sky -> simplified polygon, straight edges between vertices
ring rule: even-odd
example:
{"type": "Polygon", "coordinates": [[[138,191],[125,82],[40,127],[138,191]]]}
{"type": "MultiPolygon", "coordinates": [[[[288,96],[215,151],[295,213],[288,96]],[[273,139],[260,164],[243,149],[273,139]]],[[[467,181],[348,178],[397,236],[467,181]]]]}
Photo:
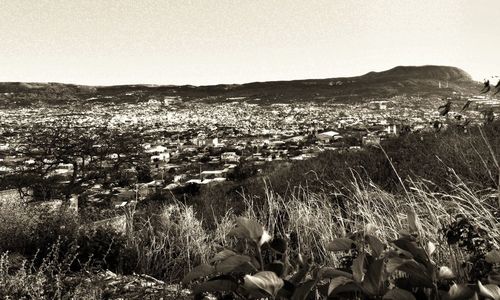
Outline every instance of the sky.
{"type": "Polygon", "coordinates": [[[360,75],[372,71],[381,71],[400,65],[449,65],[461,68],[478,80],[500,74],[500,38],[498,32],[500,21],[500,1],[496,0],[213,0],[160,0],[156,1],[128,0],[0,0],[0,81],[59,82],[98,85],[129,84],[190,84],[197,85],[311,78],[322,78],[360,75]]]}

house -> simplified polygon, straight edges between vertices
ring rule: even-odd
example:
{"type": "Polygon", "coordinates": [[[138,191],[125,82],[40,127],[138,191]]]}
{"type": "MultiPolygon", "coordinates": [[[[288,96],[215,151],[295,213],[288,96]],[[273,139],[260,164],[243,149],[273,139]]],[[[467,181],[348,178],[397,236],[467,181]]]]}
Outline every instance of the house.
{"type": "Polygon", "coordinates": [[[217,177],[216,178],[208,179],[192,179],[187,181],[186,183],[188,184],[192,183],[201,185],[205,185],[210,183],[221,182],[225,181],[226,179],[227,178],[217,177]]]}
{"type": "Polygon", "coordinates": [[[369,103],[369,108],[371,109],[386,110],[389,103],[389,101],[373,101],[369,103]]]}
{"type": "Polygon", "coordinates": [[[167,152],[167,147],[159,145],[155,146],[145,150],[144,152],[154,155],[159,155],[157,154],[164,153],[166,150],[167,152]]]}
{"type": "Polygon", "coordinates": [[[387,134],[390,135],[397,135],[399,134],[397,126],[394,124],[389,124],[391,125],[387,125],[386,130],[387,134]]]}
{"type": "Polygon", "coordinates": [[[381,140],[380,136],[376,135],[366,135],[368,136],[363,136],[362,141],[363,146],[376,146],[380,144],[380,140],[381,140]]]}
{"type": "Polygon", "coordinates": [[[323,142],[330,142],[335,140],[341,137],[339,133],[334,131],[326,131],[328,132],[317,133],[315,136],[317,139],[323,142]]]}
{"type": "Polygon", "coordinates": [[[174,176],[174,180],[173,178],[174,183],[177,183],[182,181],[186,179],[187,179],[187,175],[185,174],[182,174],[174,176]]]}
{"type": "Polygon", "coordinates": [[[221,160],[225,162],[239,162],[240,158],[235,152],[225,152],[221,154],[221,160]]]}
{"type": "Polygon", "coordinates": [[[212,146],[213,147],[218,147],[222,145],[219,143],[219,139],[217,137],[215,138],[211,138],[205,139],[204,145],[208,146],[208,147],[212,146]]]}
{"type": "Polygon", "coordinates": [[[162,189],[164,190],[173,190],[180,186],[178,183],[171,183],[169,184],[162,189]]]}
{"type": "Polygon", "coordinates": [[[73,172],[74,166],[73,168],[73,164],[69,163],[68,164],[60,163],[57,167],[52,173],[54,175],[69,175],[73,172]]]}
{"type": "Polygon", "coordinates": [[[214,170],[210,171],[203,171],[201,172],[201,176],[202,180],[210,179],[221,178],[225,179],[227,172],[226,170],[214,170]]]}
{"type": "Polygon", "coordinates": [[[186,184],[203,184],[201,179],[191,179],[187,181],[186,180],[186,184]]]}
{"type": "Polygon", "coordinates": [[[162,161],[168,162],[170,159],[170,153],[168,152],[161,152],[163,153],[159,153],[156,155],[152,155],[150,158],[151,162],[162,161]]]}
{"type": "Polygon", "coordinates": [[[4,166],[0,166],[0,173],[9,173],[14,171],[14,169],[10,167],[4,166]]]}

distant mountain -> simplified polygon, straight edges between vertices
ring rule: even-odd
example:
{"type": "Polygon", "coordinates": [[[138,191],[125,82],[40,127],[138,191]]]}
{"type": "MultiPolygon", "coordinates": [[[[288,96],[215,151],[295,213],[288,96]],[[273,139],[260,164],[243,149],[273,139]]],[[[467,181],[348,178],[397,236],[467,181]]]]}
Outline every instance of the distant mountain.
{"type": "Polygon", "coordinates": [[[135,102],[153,99],[161,100],[165,97],[179,97],[184,101],[199,99],[207,101],[226,101],[245,100],[266,103],[305,101],[326,101],[330,100],[346,102],[359,101],[377,98],[387,98],[397,95],[418,95],[424,97],[449,97],[455,93],[467,95],[476,93],[480,84],[472,80],[471,76],[461,69],[447,66],[399,66],[392,69],[380,72],[371,72],[361,76],[353,77],[283,81],[257,82],[242,84],[226,84],[207,86],[194,86],[188,85],[180,86],[166,85],[162,86],[150,85],[87,86],[56,83],[0,83],[0,104],[8,105],[13,103],[29,105],[35,103],[61,104],[70,102],[74,105],[96,101],[101,102],[135,102]]]}
{"type": "Polygon", "coordinates": [[[360,77],[367,79],[370,78],[375,78],[383,80],[419,79],[431,80],[464,81],[472,81],[471,76],[467,73],[459,68],[446,66],[421,66],[417,67],[413,66],[399,66],[389,70],[378,72],[371,72],[360,77]]]}

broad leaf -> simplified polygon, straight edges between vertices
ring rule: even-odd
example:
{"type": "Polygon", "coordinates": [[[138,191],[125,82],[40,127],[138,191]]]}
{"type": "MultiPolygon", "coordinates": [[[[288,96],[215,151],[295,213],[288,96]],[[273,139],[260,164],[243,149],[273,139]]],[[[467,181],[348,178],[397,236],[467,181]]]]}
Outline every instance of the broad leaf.
{"type": "Polygon", "coordinates": [[[432,279],[426,268],[421,264],[412,259],[406,259],[398,257],[392,257],[387,260],[386,267],[387,273],[392,274],[396,270],[404,272],[412,279],[414,285],[418,286],[433,287],[432,279]]]}
{"type": "Polygon", "coordinates": [[[392,256],[394,257],[389,257],[386,264],[386,271],[390,274],[397,270],[405,263],[411,259],[404,258],[397,256],[392,256]]]}
{"type": "Polygon", "coordinates": [[[278,292],[276,299],[289,299],[292,297],[296,287],[295,286],[292,282],[286,280],[282,280],[284,281],[284,285],[278,292]]]}
{"type": "Polygon", "coordinates": [[[365,260],[365,253],[361,253],[353,261],[352,267],[353,277],[356,282],[362,282],[364,278],[365,274],[364,266],[365,260]]]}
{"type": "Polygon", "coordinates": [[[432,270],[432,265],[430,262],[424,249],[420,248],[415,241],[408,237],[403,237],[399,239],[392,242],[397,247],[410,253],[416,261],[422,264],[430,271],[432,270]]]}
{"type": "Polygon", "coordinates": [[[371,295],[376,296],[381,292],[382,285],[385,279],[385,269],[384,271],[385,263],[384,265],[385,260],[383,259],[377,259],[371,262],[367,267],[367,271],[364,279],[362,285],[365,290],[371,295]]]}
{"type": "Polygon", "coordinates": [[[316,284],[316,280],[310,280],[303,283],[296,287],[292,297],[291,296],[291,300],[303,300],[307,299],[308,295],[309,295],[316,284]]]}
{"type": "Polygon", "coordinates": [[[276,273],[277,276],[282,277],[282,276],[284,273],[285,269],[285,265],[283,262],[279,261],[275,261],[271,263],[270,263],[265,266],[265,270],[267,271],[271,271],[275,273],[276,273]]]}
{"type": "Polygon", "coordinates": [[[500,250],[493,250],[489,252],[485,255],[485,260],[489,263],[493,264],[498,263],[500,263],[500,250]]]}
{"type": "Polygon", "coordinates": [[[328,289],[328,295],[330,295],[335,292],[336,289],[348,283],[354,282],[353,281],[353,280],[349,278],[341,276],[337,277],[335,277],[335,278],[331,280],[328,289]]]}
{"type": "Polygon", "coordinates": [[[264,229],[262,225],[255,221],[245,217],[239,217],[236,219],[237,227],[231,230],[229,234],[231,236],[235,236],[241,238],[245,238],[255,242],[256,243],[260,243],[262,237],[264,233],[264,229]]]}
{"type": "Polygon", "coordinates": [[[415,296],[410,292],[406,290],[398,288],[394,288],[388,292],[383,296],[383,299],[390,300],[416,300],[415,296]]]}
{"type": "Polygon", "coordinates": [[[366,240],[372,250],[375,257],[379,257],[385,249],[385,245],[375,236],[368,234],[365,237],[366,240]]]}
{"type": "Polygon", "coordinates": [[[435,252],[436,248],[435,244],[429,241],[426,246],[426,250],[428,255],[430,256],[435,252]]]}
{"type": "Polygon", "coordinates": [[[495,284],[500,285],[500,273],[493,271],[494,272],[490,272],[490,274],[488,276],[488,282],[492,284],[495,284]]]}
{"type": "Polygon", "coordinates": [[[183,278],[182,283],[186,284],[196,279],[197,279],[208,276],[214,273],[216,269],[212,266],[208,264],[202,264],[194,268],[183,278]]]}
{"type": "Polygon", "coordinates": [[[452,270],[448,267],[444,266],[439,267],[438,276],[439,279],[450,280],[455,278],[456,277],[452,270]]]}
{"type": "Polygon", "coordinates": [[[500,300],[500,288],[498,285],[494,284],[489,284],[483,285],[480,280],[479,282],[478,280],[479,294],[482,296],[492,299],[496,300],[500,300]]]}
{"type": "Polygon", "coordinates": [[[458,284],[454,283],[450,288],[447,295],[447,299],[450,300],[467,300],[474,296],[475,292],[471,289],[465,284],[458,284]]]}
{"type": "Polygon", "coordinates": [[[352,274],[330,267],[325,267],[321,268],[318,274],[318,279],[321,280],[327,278],[333,278],[341,276],[353,279],[353,278],[352,274]]]}
{"type": "Polygon", "coordinates": [[[234,268],[231,272],[231,273],[244,274],[249,274],[254,273],[259,270],[258,269],[252,262],[245,262],[234,268]]]}
{"type": "Polygon", "coordinates": [[[354,243],[354,241],[348,238],[337,238],[327,244],[326,246],[326,250],[333,251],[347,251],[351,249],[354,243]]]}
{"type": "Polygon", "coordinates": [[[249,263],[251,262],[251,258],[245,255],[232,255],[234,256],[230,256],[216,265],[216,271],[220,273],[228,273],[232,272],[238,267],[244,264],[249,263]]]}
{"type": "Polygon", "coordinates": [[[259,297],[263,296],[266,297],[270,296],[274,298],[278,292],[284,285],[284,281],[280,278],[273,272],[267,271],[263,271],[253,275],[245,275],[244,280],[244,288],[249,291],[253,295],[259,297]]]}
{"type": "Polygon", "coordinates": [[[238,254],[230,250],[225,249],[225,250],[222,251],[217,253],[210,261],[212,263],[222,261],[231,256],[237,255],[238,254]]]}

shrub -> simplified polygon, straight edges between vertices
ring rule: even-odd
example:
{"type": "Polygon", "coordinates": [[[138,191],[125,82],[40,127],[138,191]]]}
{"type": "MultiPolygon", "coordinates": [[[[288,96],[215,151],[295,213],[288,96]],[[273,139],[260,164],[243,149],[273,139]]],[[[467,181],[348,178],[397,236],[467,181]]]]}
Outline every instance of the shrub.
{"type": "Polygon", "coordinates": [[[44,256],[54,243],[58,241],[66,246],[77,236],[78,221],[75,216],[61,209],[52,210],[46,207],[37,207],[29,206],[19,203],[2,203],[0,206],[0,237],[0,252],[10,251],[19,253],[28,256],[33,256],[37,251],[41,251],[40,255],[44,256]],[[59,240],[60,236],[64,238],[59,240]]]}
{"type": "MultiPolygon", "coordinates": [[[[372,181],[386,191],[396,193],[404,192],[399,180],[398,175],[408,188],[411,184],[411,180],[421,178],[433,183],[428,187],[437,192],[453,192],[457,177],[475,189],[497,188],[499,171],[494,160],[500,161],[500,120],[481,127],[470,127],[465,133],[463,128],[451,126],[448,130],[438,133],[415,133],[385,140],[382,145],[387,155],[379,148],[375,147],[366,148],[360,151],[325,151],[314,158],[289,164],[284,164],[274,170],[270,169],[263,175],[276,192],[283,196],[290,192],[293,187],[306,186],[309,190],[318,192],[333,183],[339,188],[350,186],[353,172],[361,177],[365,181],[372,181]]],[[[264,196],[265,192],[261,183],[263,178],[253,178],[242,183],[245,193],[264,196]]]]}
{"type": "Polygon", "coordinates": [[[135,225],[136,229],[129,241],[134,250],[137,257],[137,272],[144,273],[170,281],[175,281],[181,278],[187,269],[194,265],[207,260],[209,255],[213,251],[208,233],[203,229],[202,222],[196,218],[193,208],[178,202],[177,203],[166,206],[161,209],[159,214],[139,220],[137,224],[135,225]]]}
{"type": "Polygon", "coordinates": [[[68,299],[77,296],[87,299],[101,299],[101,289],[86,282],[84,276],[74,277],[70,269],[76,254],[76,247],[64,253],[66,254],[61,253],[61,246],[60,242],[55,242],[48,250],[46,256],[42,257],[38,255],[31,260],[24,259],[20,264],[12,264],[13,260],[9,252],[5,252],[0,255],[0,298],[5,299],[68,299]]]}
{"type": "Polygon", "coordinates": [[[107,269],[112,271],[126,274],[130,274],[135,270],[137,262],[137,258],[132,248],[128,246],[126,237],[122,234],[110,228],[103,227],[82,231],[78,238],[78,249],[77,260],[73,266],[79,271],[85,265],[90,266],[94,269],[99,270],[105,270],[107,269]]]}

